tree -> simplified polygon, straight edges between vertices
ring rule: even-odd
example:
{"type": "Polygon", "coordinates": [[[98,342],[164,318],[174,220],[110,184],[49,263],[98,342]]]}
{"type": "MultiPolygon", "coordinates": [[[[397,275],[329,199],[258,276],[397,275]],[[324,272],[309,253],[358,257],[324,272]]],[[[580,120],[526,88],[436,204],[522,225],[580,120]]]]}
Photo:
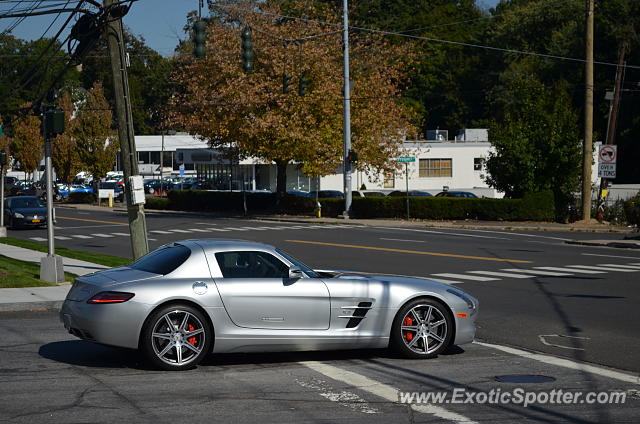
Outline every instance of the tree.
{"type": "MultiPolygon", "coordinates": [[[[209,3],[214,12],[207,26],[207,57],[195,61],[190,55],[180,58],[174,79],[180,91],[170,99],[168,125],[179,126],[206,139],[212,147],[237,147],[243,156],[251,155],[276,164],[278,169],[277,191],[282,194],[286,189],[286,165],[292,162],[301,163],[301,171],[312,176],[332,173],[340,166],[342,157],[342,59],[341,36],[331,27],[315,22],[279,19],[273,19],[271,14],[281,14],[280,1],[266,3],[248,0],[243,2],[221,2],[209,3]],[[245,25],[253,29],[253,43],[256,56],[253,73],[242,72],[240,57],[240,34],[245,25]],[[309,93],[300,97],[295,89],[303,76],[310,80],[309,93]],[[283,94],[283,78],[284,74],[292,76],[294,92],[283,94]],[[282,40],[301,39],[310,35],[323,35],[317,39],[310,39],[299,44],[282,40]]],[[[408,51],[389,44],[377,36],[367,35],[352,43],[352,139],[353,149],[360,153],[358,167],[375,175],[394,168],[399,140],[413,129],[410,123],[411,112],[398,101],[403,71],[411,57],[408,51]]],[[[298,13],[307,16],[314,13],[314,4],[308,1],[295,2],[298,13]]],[[[324,19],[336,21],[338,17],[334,15],[324,19]]]]}
{"type": "Polygon", "coordinates": [[[75,141],[82,166],[96,178],[101,178],[114,168],[116,154],[118,150],[117,134],[112,130],[113,118],[112,111],[104,95],[101,83],[95,83],[87,93],[85,98],[78,110],[73,125],[73,130],[70,135],[75,141]]]}
{"type": "MultiPolygon", "coordinates": [[[[20,168],[25,172],[31,173],[37,169],[44,154],[44,140],[41,131],[41,121],[39,117],[32,114],[24,114],[16,117],[12,122],[13,128],[13,135],[10,142],[10,149],[15,160],[20,163],[20,168]]],[[[27,103],[20,106],[28,109],[31,105],[27,103]]]]}
{"type": "Polygon", "coordinates": [[[76,140],[71,136],[75,133],[76,119],[74,119],[75,109],[70,92],[65,91],[60,98],[57,106],[65,112],[65,129],[64,133],[57,136],[52,140],[52,162],[57,174],[58,178],[70,185],[75,175],[82,171],[82,166],[76,140]]]}
{"type": "Polygon", "coordinates": [[[494,100],[493,104],[502,110],[504,118],[493,122],[490,127],[490,136],[496,152],[490,154],[487,163],[488,176],[487,183],[512,198],[522,197],[525,193],[552,190],[556,198],[557,211],[561,209],[578,187],[581,170],[581,144],[577,113],[571,107],[566,87],[558,86],[551,91],[530,75],[520,75],[505,83],[509,95],[494,100]]]}

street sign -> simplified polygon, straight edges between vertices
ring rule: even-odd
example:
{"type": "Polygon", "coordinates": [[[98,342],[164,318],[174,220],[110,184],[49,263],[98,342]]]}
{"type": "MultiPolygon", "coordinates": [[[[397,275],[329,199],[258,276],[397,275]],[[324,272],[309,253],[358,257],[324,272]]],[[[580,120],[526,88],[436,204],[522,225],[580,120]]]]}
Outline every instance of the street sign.
{"type": "Polygon", "coordinates": [[[611,179],[615,179],[616,177],[616,164],[614,163],[604,163],[600,162],[598,165],[598,177],[602,178],[611,179]]]}
{"type": "Polygon", "coordinates": [[[617,156],[617,145],[602,145],[599,150],[598,161],[599,163],[612,164],[616,164],[617,156]]]}
{"type": "Polygon", "coordinates": [[[405,156],[398,158],[398,162],[403,163],[415,162],[415,157],[405,156]]]}

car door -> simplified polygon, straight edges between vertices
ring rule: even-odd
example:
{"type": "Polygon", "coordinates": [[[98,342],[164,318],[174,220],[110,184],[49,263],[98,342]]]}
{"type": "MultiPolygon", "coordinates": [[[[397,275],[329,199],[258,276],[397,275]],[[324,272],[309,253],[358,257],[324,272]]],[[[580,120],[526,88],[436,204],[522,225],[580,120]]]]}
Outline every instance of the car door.
{"type": "Polygon", "coordinates": [[[321,330],[329,328],[330,316],[330,302],[328,289],[322,280],[315,278],[289,278],[289,266],[282,260],[269,252],[261,251],[228,251],[215,253],[215,259],[220,269],[223,278],[214,278],[226,310],[233,322],[242,327],[261,329],[303,330],[321,330]]]}

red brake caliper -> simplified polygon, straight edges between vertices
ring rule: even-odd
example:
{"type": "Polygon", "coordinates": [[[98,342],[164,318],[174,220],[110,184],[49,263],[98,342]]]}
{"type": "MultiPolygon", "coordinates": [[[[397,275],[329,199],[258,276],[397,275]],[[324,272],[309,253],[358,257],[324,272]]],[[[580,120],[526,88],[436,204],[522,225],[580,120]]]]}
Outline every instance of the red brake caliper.
{"type": "MultiPolygon", "coordinates": [[[[406,317],[404,320],[403,325],[406,326],[412,326],[413,322],[412,318],[410,317],[406,317]]],[[[413,334],[409,331],[405,331],[404,336],[406,340],[410,342],[413,338],[413,334]]]]}
{"type": "MultiPolygon", "coordinates": [[[[195,336],[188,338],[188,340],[187,341],[194,346],[196,345],[196,337],[195,336]]],[[[192,324],[188,324],[188,331],[190,331],[190,332],[195,330],[195,328],[192,324]]]]}

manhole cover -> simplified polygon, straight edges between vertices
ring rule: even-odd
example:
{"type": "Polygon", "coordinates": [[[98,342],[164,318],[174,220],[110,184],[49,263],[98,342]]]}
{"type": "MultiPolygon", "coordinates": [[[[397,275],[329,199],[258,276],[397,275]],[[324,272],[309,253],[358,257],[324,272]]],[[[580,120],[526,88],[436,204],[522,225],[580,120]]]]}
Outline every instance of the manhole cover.
{"type": "Polygon", "coordinates": [[[510,383],[539,383],[552,382],[556,380],[554,377],[539,375],[506,375],[502,376],[496,376],[495,379],[497,382],[510,383]]]}

